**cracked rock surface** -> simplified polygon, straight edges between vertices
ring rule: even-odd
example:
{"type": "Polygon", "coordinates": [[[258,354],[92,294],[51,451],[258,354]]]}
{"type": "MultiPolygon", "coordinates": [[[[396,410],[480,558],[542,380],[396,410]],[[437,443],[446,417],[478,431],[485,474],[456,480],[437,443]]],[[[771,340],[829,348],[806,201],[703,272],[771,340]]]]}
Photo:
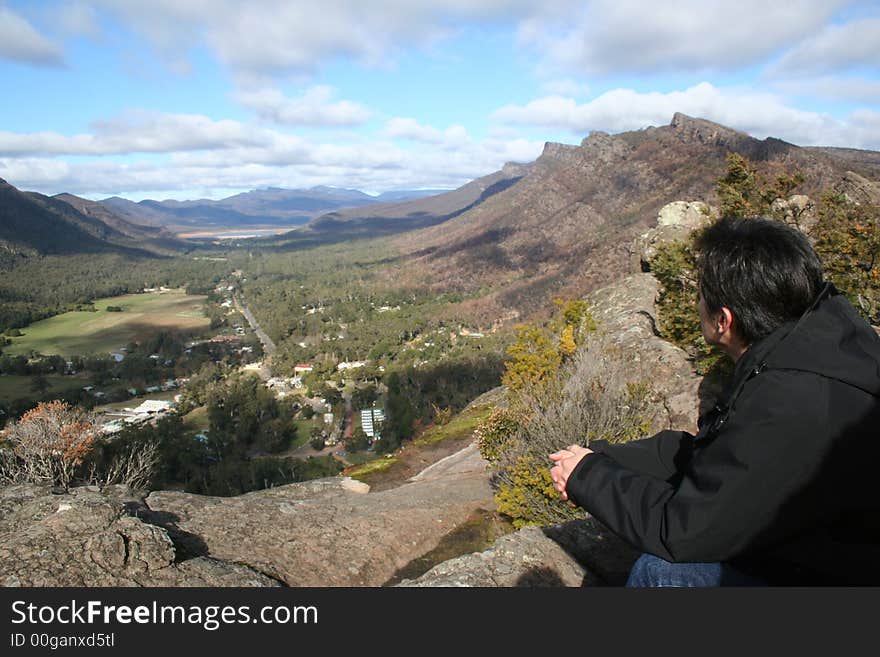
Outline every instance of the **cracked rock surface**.
{"type": "Polygon", "coordinates": [[[0,585],[9,586],[274,586],[276,582],[243,565],[202,558],[177,563],[177,551],[167,532],[162,528],[144,523],[129,513],[138,503],[124,487],[110,487],[102,491],[90,487],[75,488],[65,495],[53,495],[47,487],[31,485],[17,485],[0,489],[0,585]]]}
{"type": "Polygon", "coordinates": [[[435,547],[441,537],[466,520],[477,508],[495,508],[485,463],[473,445],[446,461],[442,470],[431,476],[385,491],[364,494],[340,477],[289,485],[229,498],[208,497],[168,491],[152,492],[145,500],[149,522],[164,525],[177,543],[186,544],[193,553],[207,554],[216,559],[244,564],[290,586],[378,586],[389,580],[398,569],[435,547]]]}
{"type": "Polygon", "coordinates": [[[439,564],[418,578],[401,582],[398,586],[407,587],[507,587],[602,586],[623,584],[633,563],[638,556],[637,552],[603,527],[592,518],[546,527],[528,527],[498,539],[492,547],[482,552],[465,555],[439,564]]]}

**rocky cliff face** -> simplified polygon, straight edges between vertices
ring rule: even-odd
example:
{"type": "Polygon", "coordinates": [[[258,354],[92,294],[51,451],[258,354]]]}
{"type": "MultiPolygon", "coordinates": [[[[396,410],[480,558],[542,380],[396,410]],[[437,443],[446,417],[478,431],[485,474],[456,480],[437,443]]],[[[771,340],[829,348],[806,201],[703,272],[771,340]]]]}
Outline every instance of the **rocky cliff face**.
{"type": "Polygon", "coordinates": [[[407,234],[395,241],[409,257],[408,277],[445,289],[494,289],[483,301],[485,317],[498,317],[503,310],[517,309],[523,317],[546,308],[554,295],[570,298],[584,295],[614,281],[630,271],[632,240],[653,226],[659,210],[669,203],[683,198],[716,205],[716,181],[725,173],[727,153],[734,152],[747,156],[770,181],[784,172],[802,171],[807,181],[798,191],[818,200],[820,191],[841,187],[852,197],[879,200],[880,169],[869,151],[856,155],[834,149],[806,149],[772,138],[760,140],[722,125],[678,113],[668,125],[612,135],[594,131],[577,146],[549,143],[522,178],[477,206],[436,226],[407,234]]]}

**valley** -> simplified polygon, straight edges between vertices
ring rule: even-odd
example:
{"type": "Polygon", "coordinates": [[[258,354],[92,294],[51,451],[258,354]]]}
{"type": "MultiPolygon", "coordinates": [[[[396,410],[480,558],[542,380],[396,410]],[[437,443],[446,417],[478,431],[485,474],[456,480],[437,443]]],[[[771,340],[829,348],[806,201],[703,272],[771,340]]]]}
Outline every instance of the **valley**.
{"type": "Polygon", "coordinates": [[[154,485],[224,496],[335,473],[342,470],[381,488],[402,483],[422,461],[411,454],[443,455],[469,436],[486,413],[458,415],[478,397],[499,386],[520,326],[544,327],[557,310],[633,269],[633,241],[655,223],[659,209],[680,198],[717,204],[717,184],[732,152],[752,156],[756,173],[767,179],[797,170],[803,177],[796,191],[814,196],[833,188],[877,202],[878,161],[850,152],[802,148],[773,139],[759,140],[717,124],[677,114],[669,125],[615,135],[594,132],[579,145],[547,144],[536,162],[510,165],[454,190],[407,198],[373,199],[322,188],[307,194],[313,217],[293,232],[279,209],[270,228],[258,214],[304,198],[300,190],[263,190],[222,202],[87,202],[67,194],[49,199],[2,186],[0,191],[13,201],[18,222],[26,212],[61,227],[56,236],[5,232],[6,253],[0,259],[1,326],[6,342],[0,355],[0,418],[11,422],[38,402],[55,398],[106,410],[132,408],[148,390],[176,400],[171,411],[113,430],[118,444],[159,443],[164,459],[154,485]],[[80,252],[66,253],[75,229],[80,252]],[[205,223],[219,211],[229,221],[205,223]],[[252,213],[243,221],[233,218],[233,211],[252,213]]]}

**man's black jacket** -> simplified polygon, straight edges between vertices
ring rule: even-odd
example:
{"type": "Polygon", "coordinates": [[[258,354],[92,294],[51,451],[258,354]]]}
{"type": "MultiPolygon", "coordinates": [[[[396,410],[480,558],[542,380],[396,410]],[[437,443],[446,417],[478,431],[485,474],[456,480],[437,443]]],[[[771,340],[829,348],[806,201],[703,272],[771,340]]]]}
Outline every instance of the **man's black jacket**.
{"type": "Polygon", "coordinates": [[[779,584],[880,584],[880,344],[880,338],[830,285],[800,321],[789,323],[751,347],[738,362],[731,380],[714,411],[701,419],[698,436],[668,430],[650,438],[620,445],[592,444],[595,453],[583,458],[568,480],[567,494],[574,501],[638,549],[674,562],[727,562],[779,584]]]}

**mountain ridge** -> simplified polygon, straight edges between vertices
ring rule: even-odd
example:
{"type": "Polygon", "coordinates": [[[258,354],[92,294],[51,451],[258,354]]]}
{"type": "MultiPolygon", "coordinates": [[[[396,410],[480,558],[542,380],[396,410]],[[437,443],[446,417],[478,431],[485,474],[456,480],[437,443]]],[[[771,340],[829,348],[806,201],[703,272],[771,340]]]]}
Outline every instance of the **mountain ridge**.
{"type": "Polygon", "coordinates": [[[22,192],[0,178],[0,249],[19,255],[62,255],[113,252],[132,256],[155,257],[156,253],[147,250],[136,244],[136,240],[122,232],[119,228],[106,224],[98,218],[83,213],[61,199],[46,196],[33,192],[22,192]]]}
{"type": "MultiPolygon", "coordinates": [[[[377,204],[391,199],[404,200],[425,196],[424,190],[390,192],[374,197],[358,190],[323,186],[317,186],[307,189],[293,189],[270,187],[251,190],[217,200],[205,199],[179,201],[170,199],[160,200],[147,199],[137,202],[117,197],[109,197],[99,202],[130,221],[181,230],[190,230],[196,227],[221,227],[225,228],[304,225],[317,216],[345,208],[377,204]]],[[[426,190],[430,195],[434,190],[426,190]]]]}
{"type": "Polygon", "coordinates": [[[548,142],[542,153],[514,184],[443,223],[397,236],[394,241],[409,260],[402,275],[436,289],[454,289],[467,293],[488,287],[492,293],[472,306],[484,325],[513,308],[523,316],[548,311],[552,296],[579,297],[617,278],[627,270],[632,240],[652,225],[660,209],[671,201],[684,200],[717,204],[716,182],[726,171],[728,153],[739,153],[752,161],[762,175],[773,181],[777,175],[801,171],[806,180],[796,191],[818,200],[821,191],[838,188],[864,200],[880,201],[880,152],[839,153],[829,149],[803,148],[773,137],[759,139],[716,123],[677,112],[668,125],[615,134],[593,131],[578,146],[548,142]]]}

